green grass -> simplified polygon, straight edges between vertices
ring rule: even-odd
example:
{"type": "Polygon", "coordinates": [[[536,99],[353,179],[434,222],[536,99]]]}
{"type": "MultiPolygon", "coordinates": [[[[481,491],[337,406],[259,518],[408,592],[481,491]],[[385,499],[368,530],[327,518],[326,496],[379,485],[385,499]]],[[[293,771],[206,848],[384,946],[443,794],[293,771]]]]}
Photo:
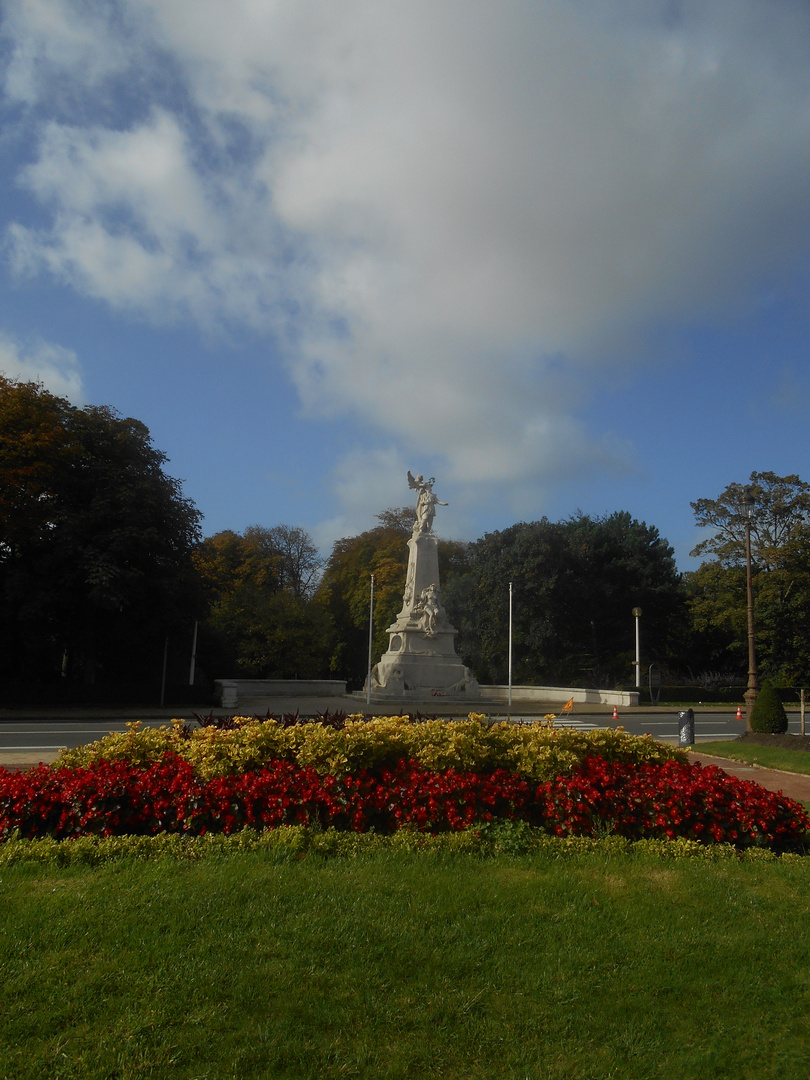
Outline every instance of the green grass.
{"type": "Polygon", "coordinates": [[[712,862],[598,855],[493,857],[385,851],[346,859],[288,858],[261,851],[218,855],[198,862],[126,859],[94,867],[18,863],[0,868],[1,1076],[21,1080],[96,1080],[373,1077],[541,1080],[806,1078],[810,1032],[810,861],[712,862]]]}
{"type": "Polygon", "coordinates": [[[761,765],[765,767],[810,775],[810,753],[799,750],[797,751],[730,740],[728,741],[702,742],[692,747],[695,752],[742,762],[761,765]]]}

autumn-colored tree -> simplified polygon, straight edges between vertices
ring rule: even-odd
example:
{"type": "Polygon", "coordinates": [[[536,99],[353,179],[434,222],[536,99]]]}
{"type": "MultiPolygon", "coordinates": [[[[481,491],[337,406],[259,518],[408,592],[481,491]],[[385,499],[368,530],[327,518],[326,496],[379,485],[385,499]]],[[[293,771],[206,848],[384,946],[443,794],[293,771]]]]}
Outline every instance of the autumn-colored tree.
{"type": "Polygon", "coordinates": [[[311,599],[313,577],[321,562],[309,535],[303,529],[282,525],[271,528],[250,526],[242,535],[229,530],[204,539],[195,553],[194,562],[206,591],[208,610],[199,647],[202,662],[215,677],[240,677],[313,678],[327,674],[332,642],[331,624],[321,607],[311,599]]]}

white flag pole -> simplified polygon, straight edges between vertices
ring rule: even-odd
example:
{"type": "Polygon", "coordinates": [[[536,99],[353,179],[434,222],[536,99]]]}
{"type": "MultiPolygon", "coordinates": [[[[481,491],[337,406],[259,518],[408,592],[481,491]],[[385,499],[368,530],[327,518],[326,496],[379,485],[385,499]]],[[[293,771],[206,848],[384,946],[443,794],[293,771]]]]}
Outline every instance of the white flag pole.
{"type": "Polygon", "coordinates": [[[508,704],[509,710],[511,713],[512,701],[512,618],[513,608],[512,601],[513,595],[512,582],[509,582],[509,620],[508,643],[508,704]]]}
{"type": "Polygon", "coordinates": [[[368,661],[367,682],[367,705],[371,704],[371,683],[372,661],[373,620],[374,596],[374,576],[372,573],[370,584],[370,604],[369,627],[368,661]]]}

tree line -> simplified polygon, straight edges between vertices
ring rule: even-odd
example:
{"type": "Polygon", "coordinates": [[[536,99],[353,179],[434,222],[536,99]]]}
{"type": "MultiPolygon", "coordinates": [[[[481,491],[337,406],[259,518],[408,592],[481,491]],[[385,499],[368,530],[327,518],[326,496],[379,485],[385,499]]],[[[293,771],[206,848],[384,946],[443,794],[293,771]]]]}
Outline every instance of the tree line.
{"type": "MultiPolygon", "coordinates": [[[[410,507],[382,510],[373,529],[337,541],[324,561],[306,530],[283,524],[201,536],[201,514],[166,471],[167,457],[153,446],[147,427],[106,407],[76,407],[38,385],[0,378],[0,673],[6,685],[101,686],[149,684],[152,694],[158,677],[187,683],[193,626],[198,628],[195,671],[201,688],[224,677],[339,678],[359,688],[367,668],[371,574],[375,581],[372,651],[376,660],[387,647],[387,631],[401,605],[414,512],[410,507]]],[[[704,560],[696,571],[679,573],[672,549],[656,528],[619,511],[599,518],[580,513],[563,521],[522,522],[467,543],[439,539],[443,602],[458,633],[457,650],[482,684],[506,681],[509,593],[513,589],[513,678],[516,683],[599,686],[633,683],[633,607],[642,608],[643,662],[656,662],[670,682],[699,677],[744,682],[747,669],[744,494],[750,492],[758,507],[750,530],[759,672],[784,685],[805,685],[810,676],[810,487],[798,477],[754,472],[747,484],[731,483],[717,499],[700,498],[691,505],[707,536],[692,553],[704,560]]]]}

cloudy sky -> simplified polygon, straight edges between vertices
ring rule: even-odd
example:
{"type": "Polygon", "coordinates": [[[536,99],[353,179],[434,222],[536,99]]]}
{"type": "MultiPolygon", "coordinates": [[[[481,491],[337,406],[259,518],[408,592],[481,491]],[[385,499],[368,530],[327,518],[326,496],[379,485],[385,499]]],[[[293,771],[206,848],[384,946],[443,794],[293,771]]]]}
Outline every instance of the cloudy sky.
{"type": "Polygon", "coordinates": [[[283,523],[303,525],[324,545],[373,525],[375,512],[409,502],[406,470],[437,476],[441,534],[470,539],[521,520],[626,510],[660,529],[686,570],[697,535],[689,503],[761,469],[810,478],[807,455],[810,414],[810,6],[803,0],[234,0],[5,0],[1,25],[0,371],[37,379],[78,403],[106,404],[144,421],[205,517],[204,532],[283,523]]]}

